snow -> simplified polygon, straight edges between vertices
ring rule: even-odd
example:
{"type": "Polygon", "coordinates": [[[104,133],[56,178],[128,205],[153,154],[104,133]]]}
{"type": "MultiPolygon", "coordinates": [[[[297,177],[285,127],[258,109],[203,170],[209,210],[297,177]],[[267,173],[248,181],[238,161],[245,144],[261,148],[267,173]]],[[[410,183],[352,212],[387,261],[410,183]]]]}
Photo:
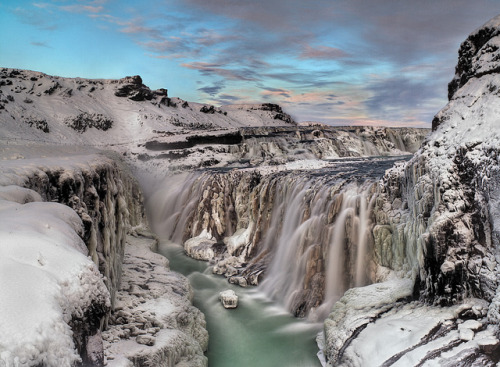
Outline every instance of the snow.
{"type": "Polygon", "coordinates": [[[0,69],[1,73],[7,77],[2,80],[11,80],[14,84],[0,86],[4,98],[10,95],[15,100],[5,104],[5,109],[0,111],[2,122],[0,129],[0,138],[12,141],[29,141],[55,143],[66,145],[76,143],[98,146],[126,144],[144,142],[154,137],[174,132],[179,133],[190,130],[189,124],[195,124],[219,130],[240,126],[284,125],[284,121],[274,118],[275,112],[262,110],[260,105],[250,105],[243,109],[219,108],[213,114],[199,112],[203,104],[191,102],[185,107],[181,107],[185,101],[178,98],[170,98],[176,107],[160,104],[162,96],[156,96],[150,101],[133,101],[126,97],[116,97],[114,93],[121,86],[128,83],[124,80],[91,80],[76,78],[65,78],[47,75],[37,72],[20,70],[18,75],[12,75],[13,69],[0,69]],[[83,135],[64,124],[66,120],[84,112],[103,115],[113,121],[113,127],[105,131],[90,127],[83,135]],[[25,121],[30,118],[47,121],[50,133],[46,133],[19,121],[25,121]],[[45,91],[57,83],[59,87],[50,94],[45,91]],[[26,104],[27,99],[32,101],[26,104]]]}
{"type": "Polygon", "coordinates": [[[0,302],[0,362],[6,364],[59,366],[70,365],[80,358],[76,352],[69,323],[72,318],[82,318],[86,310],[93,304],[102,304],[110,307],[109,294],[103,282],[103,278],[96,266],[87,256],[87,250],[79,235],[82,231],[82,223],[77,214],[69,207],[55,203],[30,202],[41,198],[36,192],[13,186],[1,188],[0,213],[0,291],[2,295],[0,302]]]}
{"type": "Polygon", "coordinates": [[[157,239],[144,228],[134,228],[131,235],[127,237],[127,245],[125,249],[124,264],[121,287],[117,295],[115,310],[111,317],[109,327],[103,334],[107,366],[112,367],[129,366],[131,362],[141,360],[144,365],[159,365],[163,362],[175,365],[185,359],[190,360],[189,366],[206,366],[207,360],[203,354],[208,344],[208,334],[205,329],[205,322],[203,314],[191,305],[192,290],[186,278],[169,270],[167,258],[153,252],[158,244],[157,239]]]}

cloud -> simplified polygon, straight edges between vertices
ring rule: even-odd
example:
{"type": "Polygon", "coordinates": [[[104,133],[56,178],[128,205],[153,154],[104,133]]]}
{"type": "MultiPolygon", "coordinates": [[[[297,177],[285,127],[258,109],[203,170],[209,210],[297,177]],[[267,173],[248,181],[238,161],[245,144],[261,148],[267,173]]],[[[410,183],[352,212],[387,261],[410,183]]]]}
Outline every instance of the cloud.
{"type": "Polygon", "coordinates": [[[30,42],[31,45],[39,47],[52,48],[48,43],[44,42],[40,42],[32,41],[34,42],[30,42]]]}
{"type": "Polygon", "coordinates": [[[133,21],[125,23],[123,28],[121,28],[119,32],[132,35],[137,35],[149,37],[155,39],[164,39],[163,34],[161,30],[157,28],[152,27],[144,26],[141,21],[133,21]]]}
{"type": "Polygon", "coordinates": [[[76,4],[74,5],[70,5],[60,6],[60,9],[67,12],[78,13],[87,13],[98,14],[103,12],[104,8],[103,6],[84,5],[82,4],[76,4]]]}
{"type": "Polygon", "coordinates": [[[33,3],[32,5],[38,8],[44,9],[49,7],[52,5],[48,3],[33,3]]]}
{"type": "Polygon", "coordinates": [[[171,37],[167,39],[163,39],[159,41],[155,41],[139,42],[139,44],[143,46],[149,50],[157,53],[178,54],[184,56],[188,54],[192,55],[196,53],[196,50],[192,49],[186,41],[181,38],[175,37],[171,37]]]}
{"type": "Polygon", "coordinates": [[[41,30],[53,31],[58,29],[58,17],[53,15],[48,17],[49,10],[44,8],[45,7],[27,8],[18,7],[11,10],[14,15],[18,18],[20,22],[33,26],[41,30]]]}
{"type": "Polygon", "coordinates": [[[201,62],[194,62],[190,63],[184,63],[180,65],[189,69],[198,70],[202,75],[207,76],[211,76],[216,75],[224,77],[225,79],[239,81],[255,81],[259,80],[256,76],[254,72],[250,69],[245,68],[240,70],[235,69],[224,68],[222,64],[201,62]]]}
{"type": "Polygon", "coordinates": [[[260,87],[265,91],[260,94],[266,99],[268,99],[272,96],[273,97],[287,98],[285,99],[291,98],[292,91],[286,90],[280,88],[264,87],[260,87]]]}
{"type": "MultiPolygon", "coordinates": [[[[437,111],[438,106],[436,105],[440,99],[440,89],[435,83],[428,81],[423,81],[410,79],[403,76],[397,76],[390,78],[376,79],[368,84],[367,91],[373,95],[365,100],[365,104],[371,116],[380,119],[384,119],[390,121],[431,121],[432,117],[437,111]]],[[[445,85],[440,88],[445,89],[445,85]]]]}
{"type": "Polygon", "coordinates": [[[238,37],[233,34],[223,34],[219,32],[213,30],[207,29],[199,29],[195,34],[191,34],[188,36],[192,37],[194,43],[208,47],[236,40],[238,37]]]}
{"type": "Polygon", "coordinates": [[[218,94],[225,86],[225,85],[224,81],[219,81],[212,84],[212,85],[199,88],[197,90],[201,91],[213,97],[214,96],[218,94]]]}
{"type": "Polygon", "coordinates": [[[314,48],[308,45],[305,45],[302,51],[299,56],[300,59],[308,59],[331,60],[336,60],[348,57],[350,55],[341,49],[327,46],[318,46],[314,48]]]}

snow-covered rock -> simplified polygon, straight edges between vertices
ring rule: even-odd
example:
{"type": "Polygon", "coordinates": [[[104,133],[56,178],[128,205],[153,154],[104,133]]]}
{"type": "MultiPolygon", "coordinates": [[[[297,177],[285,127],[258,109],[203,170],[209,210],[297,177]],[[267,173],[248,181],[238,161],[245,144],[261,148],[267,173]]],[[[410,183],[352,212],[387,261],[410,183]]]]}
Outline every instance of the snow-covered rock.
{"type": "Polygon", "coordinates": [[[39,365],[52,366],[73,365],[79,361],[98,366],[103,364],[103,348],[99,328],[103,319],[110,310],[111,300],[102,275],[88,254],[88,250],[83,241],[84,225],[75,211],[64,205],[42,201],[40,195],[31,190],[15,186],[5,186],[1,188],[0,213],[0,293],[0,364],[6,366],[23,365],[30,366],[39,365]]]}
{"type": "Polygon", "coordinates": [[[207,332],[203,315],[191,305],[192,292],[187,280],[178,274],[168,271],[166,259],[150,250],[156,241],[138,236],[126,238],[131,226],[145,224],[141,190],[124,165],[111,153],[102,154],[88,148],[32,145],[2,145],[1,149],[0,172],[0,276],[0,365],[53,366],[89,365],[103,366],[107,357],[120,365],[144,366],[165,363],[183,363],[187,366],[206,366],[207,332]],[[132,335],[137,345],[132,348],[132,341],[124,341],[127,346],[119,344],[132,335]],[[144,347],[153,348],[144,353],[144,347]]]}
{"type": "Polygon", "coordinates": [[[108,367],[125,365],[126,360],[136,366],[179,365],[195,367],[207,366],[207,360],[204,354],[208,345],[208,334],[205,328],[205,320],[203,314],[191,304],[193,293],[188,280],[180,274],[170,271],[168,267],[168,260],[155,252],[158,241],[152,234],[139,229],[133,236],[128,236],[123,265],[124,270],[115,308],[110,318],[109,326],[103,333],[105,355],[108,367]]]}
{"type": "MultiPolygon", "coordinates": [[[[500,156],[500,96],[499,49],[500,15],[472,33],[460,48],[456,74],[449,86],[450,101],[436,116],[433,122],[433,130],[420,149],[408,163],[397,166],[387,172],[381,184],[374,208],[374,259],[379,266],[387,267],[401,276],[411,280],[412,301],[370,320],[365,327],[338,344],[327,342],[324,352],[329,366],[432,365],[475,366],[495,365],[499,354],[498,342],[500,311],[498,251],[500,243],[499,199],[500,195],[500,168],[498,160],[500,156]],[[372,340],[384,341],[384,345],[372,344],[372,340]]],[[[350,317],[339,315],[335,305],[334,311],[325,323],[325,334],[329,335],[336,332],[329,320],[339,318],[335,325],[349,325],[350,317]]]]}
{"type": "Polygon", "coordinates": [[[236,308],[238,305],[238,297],[236,293],[232,290],[227,290],[220,292],[219,297],[219,298],[224,308],[229,309],[236,308]]]}
{"type": "Polygon", "coordinates": [[[201,111],[205,105],[168,97],[167,89],[153,91],[143,84],[139,76],[127,77],[117,80],[97,80],[52,76],[34,71],[0,68],[0,138],[12,141],[24,141],[49,142],[63,144],[109,145],[126,144],[136,145],[159,137],[190,134],[194,131],[213,130],[227,130],[242,126],[269,126],[294,125],[294,121],[277,106],[271,109],[268,104],[216,108],[212,114],[201,111]]]}

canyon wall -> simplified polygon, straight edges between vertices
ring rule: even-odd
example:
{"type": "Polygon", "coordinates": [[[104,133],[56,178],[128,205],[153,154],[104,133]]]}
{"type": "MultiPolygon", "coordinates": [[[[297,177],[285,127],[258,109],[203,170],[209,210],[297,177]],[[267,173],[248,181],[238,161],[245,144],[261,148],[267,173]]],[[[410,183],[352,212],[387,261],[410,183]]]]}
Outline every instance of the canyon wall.
{"type": "Polygon", "coordinates": [[[317,160],[330,160],[345,157],[384,156],[408,154],[416,152],[429,131],[429,129],[369,127],[335,127],[323,126],[319,127],[285,126],[276,127],[266,126],[240,128],[234,131],[207,135],[192,135],[181,141],[166,138],[152,140],[143,145],[140,153],[132,152],[129,158],[141,160],[143,168],[153,172],[159,169],[174,171],[183,171],[213,167],[249,168],[266,165],[281,165],[292,161],[312,159],[317,160]]]}
{"type": "MultiPolygon", "coordinates": [[[[31,152],[34,158],[5,159],[0,162],[0,214],[2,218],[2,270],[7,271],[13,263],[13,272],[3,275],[2,288],[6,296],[2,305],[2,353],[0,361],[8,366],[19,362],[29,365],[59,366],[64,365],[103,366],[107,357],[110,366],[122,352],[121,348],[114,348],[114,354],[107,351],[115,344],[127,339],[129,346],[147,339],[148,332],[157,335],[158,340],[147,358],[140,358],[140,350],[125,356],[137,366],[151,366],[158,362],[196,366],[207,365],[203,352],[208,346],[203,314],[191,306],[192,290],[185,279],[168,271],[168,262],[162,256],[154,260],[155,239],[140,252],[131,270],[124,256],[136,241],[127,236],[133,228],[147,227],[143,209],[142,194],[137,182],[114,154],[90,154],[44,157],[33,147],[23,147],[24,154],[31,152]],[[157,290],[149,296],[152,302],[171,302],[176,306],[152,319],[156,325],[140,323],[148,309],[147,304],[140,310],[133,308],[143,299],[136,294],[135,299],[129,294],[135,290],[130,284],[130,272],[156,261],[157,271],[149,270],[151,274],[163,273],[154,277],[157,290]],[[166,324],[161,317],[175,318],[187,311],[191,315],[179,324],[166,324]],[[134,325],[135,335],[142,335],[140,340],[126,332],[109,334],[109,330],[127,330],[134,325]],[[174,294],[171,284],[163,280],[171,276],[174,286],[183,288],[182,294],[174,294]],[[191,348],[184,348],[179,344],[181,339],[190,343],[191,348]],[[173,331],[178,333],[175,338],[160,337],[173,331]],[[26,311],[20,315],[25,322],[15,316],[15,309],[26,311]],[[19,286],[15,274],[26,282],[25,286],[19,286]],[[33,287],[47,290],[40,297],[33,287]],[[127,316],[117,317],[116,312],[126,312],[127,316]],[[106,342],[106,352],[103,343],[103,331],[106,342]],[[156,353],[153,363],[149,358],[156,353]]],[[[151,312],[157,309],[151,304],[151,312]]]]}
{"type": "Polygon", "coordinates": [[[331,314],[325,322],[325,344],[323,348],[328,366],[415,364],[435,363],[439,365],[470,366],[495,365],[499,357],[498,322],[499,318],[498,273],[498,208],[499,186],[498,165],[500,133],[498,119],[500,77],[498,73],[500,17],[496,17],[474,32],[461,44],[455,76],[449,86],[449,103],[433,119],[433,130],[421,148],[409,162],[389,170],[382,181],[374,209],[374,255],[377,263],[390,274],[385,283],[350,291],[335,305],[331,314]],[[389,342],[377,353],[362,343],[375,334],[384,340],[406,340],[406,343],[389,342]],[[410,287],[394,280],[394,275],[411,280],[410,287]],[[420,334],[420,339],[411,341],[407,329],[420,334]],[[411,323],[414,318],[419,320],[419,325],[411,323]],[[377,288],[379,296],[372,297],[377,288]]]}

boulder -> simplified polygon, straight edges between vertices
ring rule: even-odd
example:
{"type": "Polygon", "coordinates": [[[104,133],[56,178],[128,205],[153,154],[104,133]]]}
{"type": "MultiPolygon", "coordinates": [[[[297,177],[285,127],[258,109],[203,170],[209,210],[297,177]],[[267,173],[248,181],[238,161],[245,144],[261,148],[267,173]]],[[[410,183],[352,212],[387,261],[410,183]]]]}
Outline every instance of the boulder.
{"type": "Polygon", "coordinates": [[[227,290],[219,293],[219,298],[224,308],[229,309],[236,308],[238,305],[238,297],[234,291],[232,290],[227,290]]]}

